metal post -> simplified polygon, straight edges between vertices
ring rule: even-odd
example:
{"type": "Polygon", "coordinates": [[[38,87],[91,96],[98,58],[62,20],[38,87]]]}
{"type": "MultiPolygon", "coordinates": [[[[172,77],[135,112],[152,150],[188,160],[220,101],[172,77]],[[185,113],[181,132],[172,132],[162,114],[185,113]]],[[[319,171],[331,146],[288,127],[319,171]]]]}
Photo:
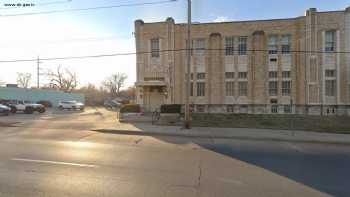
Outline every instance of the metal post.
{"type": "Polygon", "coordinates": [[[37,87],[39,90],[40,86],[40,64],[39,66],[40,62],[39,55],[37,58],[37,87]]]}
{"type": "Polygon", "coordinates": [[[190,88],[191,82],[190,84],[191,78],[191,45],[192,41],[191,36],[191,0],[188,0],[188,15],[187,34],[187,51],[186,49],[187,55],[187,67],[186,86],[186,90],[185,111],[185,115],[184,128],[186,129],[190,129],[191,127],[190,108],[189,102],[190,98],[190,88]]]}

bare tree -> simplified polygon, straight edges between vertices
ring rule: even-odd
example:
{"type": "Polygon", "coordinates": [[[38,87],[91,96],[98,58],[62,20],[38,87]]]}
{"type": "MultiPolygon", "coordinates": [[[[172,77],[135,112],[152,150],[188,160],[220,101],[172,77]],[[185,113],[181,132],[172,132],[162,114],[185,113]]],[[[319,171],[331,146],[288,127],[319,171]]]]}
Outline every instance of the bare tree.
{"type": "Polygon", "coordinates": [[[112,97],[114,97],[118,95],[120,91],[120,90],[124,85],[126,78],[127,80],[127,75],[123,73],[117,73],[113,74],[109,77],[103,82],[103,86],[108,90],[112,97]]]}
{"type": "Polygon", "coordinates": [[[28,88],[29,87],[31,82],[32,76],[30,73],[17,73],[17,83],[20,87],[24,88],[28,88]]]}
{"type": "Polygon", "coordinates": [[[56,89],[58,89],[65,92],[71,92],[76,88],[78,84],[77,77],[76,73],[73,72],[66,68],[62,68],[61,64],[60,66],[57,67],[56,71],[49,70],[47,74],[48,79],[49,77],[50,84],[49,82],[49,87],[56,89]]]}

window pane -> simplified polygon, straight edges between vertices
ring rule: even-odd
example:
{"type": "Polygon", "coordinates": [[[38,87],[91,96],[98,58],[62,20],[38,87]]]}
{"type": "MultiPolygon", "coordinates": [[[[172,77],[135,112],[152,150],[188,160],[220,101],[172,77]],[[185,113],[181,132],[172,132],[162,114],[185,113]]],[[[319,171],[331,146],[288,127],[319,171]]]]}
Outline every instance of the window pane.
{"type": "Polygon", "coordinates": [[[283,37],[282,35],[281,43],[282,41],[281,45],[282,43],[282,52],[283,54],[287,54],[290,53],[290,44],[291,36],[289,35],[284,35],[283,37]]]}
{"type": "Polygon", "coordinates": [[[234,74],[236,73],[233,72],[226,72],[225,74],[225,78],[228,79],[233,79],[234,78],[234,74]]]}
{"type": "Polygon", "coordinates": [[[269,37],[268,46],[269,54],[277,54],[277,48],[278,50],[277,45],[277,36],[274,35],[269,37]]]}
{"type": "Polygon", "coordinates": [[[226,56],[230,55],[234,55],[234,37],[226,37],[225,40],[225,52],[226,56]]]}
{"type": "Polygon", "coordinates": [[[325,72],[325,76],[328,77],[335,77],[335,70],[331,69],[333,70],[326,70],[325,72]]]}
{"type": "Polygon", "coordinates": [[[239,55],[246,55],[247,51],[247,37],[241,37],[239,38],[239,42],[238,51],[239,55]]]}
{"type": "Polygon", "coordinates": [[[197,79],[205,79],[205,73],[197,73],[197,79]]]}
{"type": "Polygon", "coordinates": [[[270,71],[269,74],[269,78],[277,78],[277,71],[270,71]]]}
{"type": "Polygon", "coordinates": [[[205,83],[203,82],[197,82],[197,96],[205,96],[205,83]]]}
{"type": "Polygon", "coordinates": [[[238,82],[238,87],[239,85],[238,89],[239,87],[239,96],[247,96],[247,91],[248,93],[247,87],[248,89],[247,85],[248,87],[248,82],[238,82]]]}
{"type": "Polygon", "coordinates": [[[154,57],[159,57],[159,39],[157,38],[155,39],[151,39],[151,56],[154,57]]]}
{"type": "Polygon", "coordinates": [[[290,71],[282,71],[282,78],[290,78],[290,71]]]}
{"type": "Polygon", "coordinates": [[[195,54],[196,56],[200,56],[204,55],[205,49],[205,39],[195,39],[194,42],[194,48],[195,54]]]}
{"type": "Polygon", "coordinates": [[[277,96],[278,92],[278,82],[276,81],[270,81],[269,84],[269,95],[272,96],[277,96]]]}
{"type": "Polygon", "coordinates": [[[331,52],[335,51],[335,31],[326,31],[325,36],[325,51],[327,52],[331,52]]]}
{"type": "Polygon", "coordinates": [[[282,95],[285,96],[290,96],[291,90],[291,81],[282,81],[282,95]]]}
{"type": "Polygon", "coordinates": [[[239,72],[238,78],[243,79],[247,78],[247,72],[239,72]]]}
{"type": "Polygon", "coordinates": [[[336,80],[327,80],[325,81],[326,85],[325,83],[326,87],[326,96],[335,96],[336,90],[336,80]]]}
{"type": "Polygon", "coordinates": [[[229,81],[231,82],[226,82],[226,96],[234,96],[234,82],[233,82],[229,81]]]}

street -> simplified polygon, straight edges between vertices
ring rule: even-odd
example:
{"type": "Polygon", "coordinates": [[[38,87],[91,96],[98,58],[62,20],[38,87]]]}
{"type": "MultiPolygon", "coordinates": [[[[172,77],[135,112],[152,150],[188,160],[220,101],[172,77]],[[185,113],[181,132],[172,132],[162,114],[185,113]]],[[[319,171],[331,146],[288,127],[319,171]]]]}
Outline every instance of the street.
{"type": "Polygon", "coordinates": [[[9,121],[12,117],[17,123],[17,127],[0,127],[0,196],[137,196],[256,196],[260,197],[285,196],[334,196],[345,197],[350,196],[350,169],[350,149],[347,145],[295,143],[289,142],[204,138],[186,138],[182,137],[122,135],[90,131],[99,125],[118,124],[114,119],[114,113],[103,110],[95,112],[74,113],[68,112],[55,114],[49,112],[44,115],[33,114],[28,116],[20,114],[8,117],[0,117],[0,121],[9,121]],[[37,117],[32,120],[27,117],[37,117]]]}

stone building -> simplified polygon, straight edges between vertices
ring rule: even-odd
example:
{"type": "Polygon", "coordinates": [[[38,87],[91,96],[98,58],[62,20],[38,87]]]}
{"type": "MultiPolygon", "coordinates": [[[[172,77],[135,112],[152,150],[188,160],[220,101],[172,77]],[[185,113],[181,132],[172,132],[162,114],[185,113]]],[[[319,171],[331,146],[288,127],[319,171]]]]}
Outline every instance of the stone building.
{"type": "MultiPolygon", "coordinates": [[[[350,7],[340,11],[318,12],[314,7],[307,10],[305,16],[283,19],[226,22],[214,23],[194,23],[192,29],[191,101],[196,112],[230,113],[282,113],[340,115],[350,114],[350,53],[350,23],[350,7]]],[[[145,23],[141,20],[135,21],[135,31],[137,58],[137,103],[141,105],[145,111],[152,111],[159,108],[161,104],[184,104],[185,100],[187,24],[176,24],[172,17],[163,22],[145,23]]]]}

